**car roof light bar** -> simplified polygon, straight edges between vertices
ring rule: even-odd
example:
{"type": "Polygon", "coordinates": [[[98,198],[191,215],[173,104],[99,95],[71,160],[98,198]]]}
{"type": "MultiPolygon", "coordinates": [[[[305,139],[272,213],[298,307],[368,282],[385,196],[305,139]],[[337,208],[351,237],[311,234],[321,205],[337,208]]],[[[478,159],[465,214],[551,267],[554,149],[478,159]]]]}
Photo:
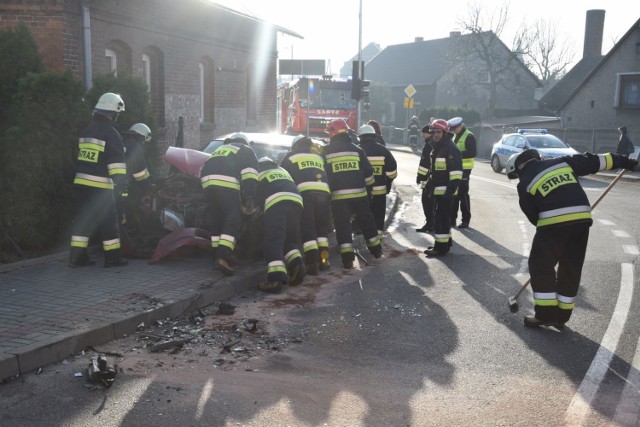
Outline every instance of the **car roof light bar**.
{"type": "Polygon", "coordinates": [[[518,129],[517,132],[518,133],[522,134],[527,133],[546,134],[547,133],[547,129],[518,129]]]}

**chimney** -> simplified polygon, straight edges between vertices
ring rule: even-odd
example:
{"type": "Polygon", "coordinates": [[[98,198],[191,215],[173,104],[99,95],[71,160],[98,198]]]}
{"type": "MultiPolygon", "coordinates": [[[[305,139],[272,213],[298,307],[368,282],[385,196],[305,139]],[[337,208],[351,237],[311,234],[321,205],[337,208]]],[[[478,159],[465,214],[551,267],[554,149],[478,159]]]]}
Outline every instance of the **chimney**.
{"type": "Polygon", "coordinates": [[[605,10],[588,10],[586,14],[585,36],[584,41],[583,58],[602,56],[603,31],[604,27],[605,10]]]}
{"type": "Polygon", "coordinates": [[[450,34],[450,38],[453,38],[461,36],[461,32],[459,31],[451,31],[450,34]]]}
{"type": "Polygon", "coordinates": [[[424,37],[415,37],[414,42],[422,42],[424,41],[424,37]]]}

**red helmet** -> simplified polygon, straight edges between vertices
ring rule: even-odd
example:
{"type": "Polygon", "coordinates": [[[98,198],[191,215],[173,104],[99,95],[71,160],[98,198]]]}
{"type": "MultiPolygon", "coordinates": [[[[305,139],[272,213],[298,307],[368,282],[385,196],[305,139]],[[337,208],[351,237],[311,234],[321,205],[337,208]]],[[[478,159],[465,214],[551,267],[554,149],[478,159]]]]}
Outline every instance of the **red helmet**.
{"type": "Polygon", "coordinates": [[[450,127],[446,120],[442,119],[436,119],[431,122],[429,129],[432,133],[435,130],[441,130],[446,133],[450,131],[450,127]]]}
{"type": "Polygon", "coordinates": [[[341,119],[333,119],[327,126],[325,131],[329,136],[331,138],[340,133],[347,133],[349,129],[350,129],[345,120],[341,119]]]}

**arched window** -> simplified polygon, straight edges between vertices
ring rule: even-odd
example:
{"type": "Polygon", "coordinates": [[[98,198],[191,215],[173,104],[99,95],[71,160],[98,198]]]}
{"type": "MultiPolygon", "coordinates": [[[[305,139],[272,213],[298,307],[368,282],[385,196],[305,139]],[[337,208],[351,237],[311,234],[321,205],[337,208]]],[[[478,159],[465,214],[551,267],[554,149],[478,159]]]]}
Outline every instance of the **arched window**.
{"type": "Polygon", "coordinates": [[[142,67],[143,78],[147,85],[147,88],[150,92],[151,82],[151,70],[150,72],[151,66],[151,62],[150,58],[147,54],[143,54],[142,57],[142,61],[143,69],[142,67]]]}
{"type": "Polygon", "coordinates": [[[105,51],[105,55],[107,62],[107,68],[108,72],[113,73],[116,77],[117,75],[117,57],[116,53],[112,50],[110,49],[106,49],[105,51]]]}
{"type": "Polygon", "coordinates": [[[132,70],[131,49],[128,44],[120,40],[112,40],[107,43],[105,51],[105,56],[107,59],[107,72],[113,72],[115,76],[120,70],[131,74],[132,70]]]}

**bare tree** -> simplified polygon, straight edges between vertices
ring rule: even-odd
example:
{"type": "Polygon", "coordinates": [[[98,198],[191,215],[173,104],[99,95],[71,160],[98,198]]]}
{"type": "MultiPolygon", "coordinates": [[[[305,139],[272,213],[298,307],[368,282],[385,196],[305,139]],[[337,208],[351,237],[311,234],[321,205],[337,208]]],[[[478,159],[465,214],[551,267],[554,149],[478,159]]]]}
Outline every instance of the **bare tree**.
{"type": "Polygon", "coordinates": [[[562,39],[558,37],[558,22],[552,23],[538,19],[530,29],[531,38],[530,47],[524,58],[525,62],[543,82],[546,85],[560,79],[565,74],[569,65],[573,62],[574,56],[574,52],[571,45],[566,39],[562,39]]]}
{"type": "Polygon", "coordinates": [[[515,93],[524,65],[522,59],[530,54],[532,38],[524,25],[514,36],[511,48],[504,45],[500,38],[509,19],[509,10],[506,3],[488,14],[480,4],[470,4],[467,16],[457,22],[464,35],[459,37],[455,43],[455,48],[449,59],[455,71],[455,85],[461,90],[482,86],[487,93],[487,115],[494,116],[496,110],[500,105],[498,93],[501,88],[510,93],[515,93]]]}

